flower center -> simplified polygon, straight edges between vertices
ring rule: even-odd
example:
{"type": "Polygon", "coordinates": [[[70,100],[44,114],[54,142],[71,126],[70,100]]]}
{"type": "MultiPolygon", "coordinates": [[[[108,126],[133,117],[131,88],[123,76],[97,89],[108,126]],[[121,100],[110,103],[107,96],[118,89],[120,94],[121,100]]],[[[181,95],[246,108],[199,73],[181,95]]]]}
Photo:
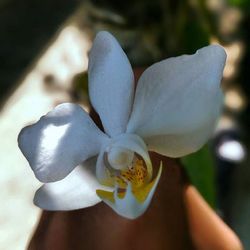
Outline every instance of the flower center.
{"type": "Polygon", "coordinates": [[[145,182],[149,183],[152,178],[152,165],[147,148],[143,140],[139,136],[132,134],[123,134],[118,137],[111,140],[109,144],[105,145],[98,159],[97,164],[97,174],[99,182],[103,185],[111,187],[117,186],[117,188],[126,188],[126,183],[130,183],[134,187],[141,187],[145,182]]]}
{"type": "Polygon", "coordinates": [[[124,216],[127,218],[136,218],[144,212],[150,203],[160,178],[162,170],[161,163],[157,176],[153,179],[152,163],[148,151],[147,147],[143,140],[138,135],[132,134],[123,134],[116,138],[108,145],[106,145],[97,161],[97,172],[99,175],[99,180],[101,180],[103,185],[109,186],[112,190],[97,189],[96,192],[99,197],[119,214],[124,216]]]}

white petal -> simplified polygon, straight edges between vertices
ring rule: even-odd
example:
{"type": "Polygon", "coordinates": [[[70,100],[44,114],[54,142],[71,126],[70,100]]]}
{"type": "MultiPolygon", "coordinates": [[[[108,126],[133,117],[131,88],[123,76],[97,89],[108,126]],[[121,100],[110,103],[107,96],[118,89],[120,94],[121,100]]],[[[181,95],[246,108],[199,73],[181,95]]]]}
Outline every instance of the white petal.
{"type": "Polygon", "coordinates": [[[101,202],[99,198],[96,194],[96,189],[100,188],[100,185],[97,181],[93,172],[95,169],[96,158],[87,161],[81,166],[76,167],[66,178],[60,181],[43,185],[36,193],[34,199],[34,203],[41,208],[47,210],[71,210],[78,209],[95,205],[96,203],[101,202]]]}
{"type": "Polygon", "coordinates": [[[85,111],[80,106],[73,104],[66,103],[57,106],[56,108],[43,117],[35,124],[24,128],[19,135],[18,140],[19,146],[22,152],[29,162],[29,163],[37,178],[43,182],[51,182],[60,180],[70,173],[78,164],[91,157],[98,154],[104,141],[108,140],[106,135],[99,130],[85,111]]]}
{"type": "MultiPolygon", "coordinates": [[[[150,141],[155,135],[164,144],[163,136],[170,136],[169,139],[174,142],[177,152],[179,146],[183,147],[182,143],[186,141],[186,138],[181,139],[182,136],[194,135],[199,143],[190,144],[190,140],[187,140],[191,147],[197,151],[196,144],[199,146],[205,142],[210,134],[206,130],[210,124],[214,124],[219,115],[222,103],[222,92],[220,86],[226,55],[224,49],[217,45],[212,45],[199,50],[193,55],[186,55],[165,60],[155,64],[148,68],[143,74],[139,80],[136,92],[133,110],[127,128],[127,132],[139,134],[150,146],[150,141]],[[180,145],[177,144],[180,140],[180,145]]],[[[172,153],[166,150],[165,155],[172,156],[172,153]]],[[[156,144],[156,139],[154,138],[154,144],[156,144]]],[[[167,137],[166,138],[166,144],[168,144],[167,137]]]]}
{"type": "Polygon", "coordinates": [[[194,152],[201,148],[213,132],[214,128],[214,124],[212,124],[205,127],[203,127],[199,130],[196,130],[189,133],[184,134],[168,135],[163,135],[153,136],[145,139],[145,141],[148,146],[149,151],[153,151],[163,155],[167,155],[169,157],[181,157],[194,152]]]}
{"type": "Polygon", "coordinates": [[[110,136],[118,135],[125,131],[128,119],[130,114],[134,92],[134,78],[131,66],[124,52],[114,37],[110,33],[102,31],[98,33],[95,39],[90,53],[88,73],[89,75],[89,91],[91,102],[94,107],[100,116],[105,130],[110,136]]]}
{"type": "Polygon", "coordinates": [[[151,189],[147,196],[146,200],[142,203],[137,201],[137,200],[132,192],[131,186],[130,182],[128,185],[125,196],[124,198],[119,198],[117,192],[117,188],[115,189],[114,196],[114,202],[113,202],[108,199],[103,198],[105,197],[101,197],[104,202],[108,205],[118,214],[126,218],[131,219],[135,219],[142,215],[145,212],[149,205],[152,199],[153,195],[155,191],[161,175],[162,169],[162,165],[161,165],[158,172],[156,179],[154,180],[154,184],[151,189]]]}

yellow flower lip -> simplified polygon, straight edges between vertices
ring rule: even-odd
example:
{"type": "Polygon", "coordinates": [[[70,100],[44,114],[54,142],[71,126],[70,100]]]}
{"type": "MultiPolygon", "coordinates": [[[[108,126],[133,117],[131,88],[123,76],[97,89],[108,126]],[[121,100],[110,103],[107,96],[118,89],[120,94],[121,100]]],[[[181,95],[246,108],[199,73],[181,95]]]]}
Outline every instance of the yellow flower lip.
{"type": "Polygon", "coordinates": [[[122,174],[123,176],[118,177],[115,188],[113,192],[102,190],[96,190],[97,195],[108,205],[120,215],[130,219],[134,219],[138,217],[144,213],[150,203],[158,183],[162,172],[162,162],[160,165],[157,176],[153,180],[148,182],[144,172],[145,167],[141,165],[141,161],[139,159],[133,169],[122,174]]]}

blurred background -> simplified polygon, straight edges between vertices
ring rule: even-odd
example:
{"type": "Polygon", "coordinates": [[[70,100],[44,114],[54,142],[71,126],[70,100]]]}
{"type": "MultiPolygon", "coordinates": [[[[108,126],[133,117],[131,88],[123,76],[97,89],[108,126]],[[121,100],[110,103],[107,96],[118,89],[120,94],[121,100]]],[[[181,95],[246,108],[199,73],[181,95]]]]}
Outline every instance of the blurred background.
{"type": "Polygon", "coordinates": [[[0,249],[24,249],[39,218],[40,210],[32,204],[34,192],[40,185],[33,175],[26,161],[18,149],[16,139],[21,128],[36,121],[60,102],[71,101],[80,103],[88,111],[87,73],[88,53],[94,34],[100,30],[107,30],[113,33],[122,45],[134,67],[144,67],[167,57],[193,53],[199,48],[212,43],[219,43],[225,48],[228,56],[222,86],[225,92],[224,109],[212,140],[198,152],[182,159],[183,164],[191,180],[208,202],[233,229],[241,239],[246,249],[250,249],[250,161],[249,156],[250,132],[250,0],[141,0],[129,0],[119,2],[115,0],[53,0],[0,0],[0,202],[0,249]]]}

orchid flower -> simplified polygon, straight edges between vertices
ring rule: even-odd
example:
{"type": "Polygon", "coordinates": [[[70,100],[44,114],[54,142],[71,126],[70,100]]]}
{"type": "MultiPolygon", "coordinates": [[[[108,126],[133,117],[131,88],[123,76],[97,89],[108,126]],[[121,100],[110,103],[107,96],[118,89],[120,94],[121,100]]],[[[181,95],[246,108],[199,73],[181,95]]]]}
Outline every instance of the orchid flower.
{"type": "Polygon", "coordinates": [[[135,90],[133,71],[127,57],[117,41],[110,33],[103,31],[97,34],[90,52],[88,70],[90,99],[102,122],[104,133],[99,129],[88,115],[79,105],[67,103],[59,105],[33,125],[26,127],[20,132],[18,140],[19,146],[22,152],[27,159],[36,177],[45,184],[35,193],[34,203],[45,210],[72,210],[88,207],[103,201],[117,213],[126,218],[133,219],[143,214],[149,205],[160,178],[163,166],[152,166],[149,151],[153,151],[168,157],[181,157],[196,151],[201,148],[211,135],[220,112],[223,96],[220,86],[226,55],[224,49],[218,45],[212,45],[202,48],[192,55],[185,55],[164,60],[154,64],[142,73],[135,90]]]}

